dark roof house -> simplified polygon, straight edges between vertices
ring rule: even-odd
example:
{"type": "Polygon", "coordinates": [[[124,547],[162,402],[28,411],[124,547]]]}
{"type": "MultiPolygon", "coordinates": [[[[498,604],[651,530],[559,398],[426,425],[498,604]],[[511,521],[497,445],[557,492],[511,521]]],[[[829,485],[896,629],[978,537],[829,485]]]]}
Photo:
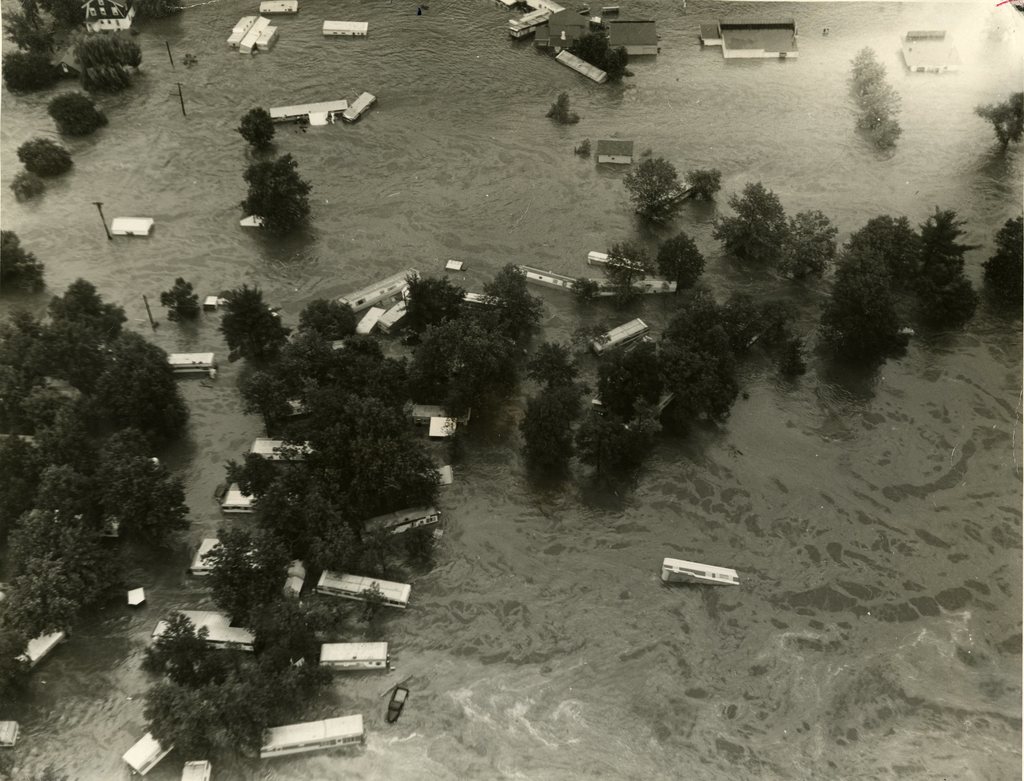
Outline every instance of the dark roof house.
{"type": "Polygon", "coordinates": [[[624,47],[629,55],[642,55],[657,54],[659,50],[656,22],[649,20],[610,20],[606,22],[608,29],[608,43],[613,48],[624,47]]]}
{"type": "Polygon", "coordinates": [[[702,24],[699,29],[703,45],[721,45],[725,58],[792,58],[798,56],[797,45],[797,32],[795,20],[789,17],[775,19],[758,17],[735,17],[728,19],[720,20],[715,24],[702,24]]]}
{"type": "Polygon", "coordinates": [[[579,38],[589,33],[589,25],[587,21],[576,14],[564,10],[554,14],[550,17],[546,26],[539,27],[535,34],[535,46],[548,47],[558,49],[567,49],[579,38]]]}
{"type": "Polygon", "coordinates": [[[598,140],[596,147],[596,157],[598,162],[602,162],[602,158],[616,158],[615,162],[627,157],[630,162],[633,156],[634,142],[629,140],[616,140],[598,140]]]}

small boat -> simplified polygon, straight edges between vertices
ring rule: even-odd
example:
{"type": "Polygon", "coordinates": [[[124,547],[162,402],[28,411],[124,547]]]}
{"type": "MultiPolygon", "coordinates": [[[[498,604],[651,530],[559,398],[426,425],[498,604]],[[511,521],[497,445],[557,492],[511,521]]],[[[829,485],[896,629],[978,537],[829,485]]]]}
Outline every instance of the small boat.
{"type": "Polygon", "coordinates": [[[401,714],[409,694],[409,689],[398,685],[394,690],[388,705],[386,719],[387,723],[395,723],[401,714]]]}

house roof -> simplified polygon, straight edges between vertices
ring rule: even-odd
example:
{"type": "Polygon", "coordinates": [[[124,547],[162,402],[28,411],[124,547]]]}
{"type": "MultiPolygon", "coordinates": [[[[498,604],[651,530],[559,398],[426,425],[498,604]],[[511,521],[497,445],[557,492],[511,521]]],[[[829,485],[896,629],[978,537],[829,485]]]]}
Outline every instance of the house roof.
{"type": "Polygon", "coordinates": [[[656,46],[658,42],[655,22],[650,20],[609,20],[607,24],[609,30],[608,35],[609,45],[613,47],[624,46],[656,46]]]}
{"type": "Polygon", "coordinates": [[[795,19],[792,17],[781,17],[775,18],[751,16],[737,16],[718,20],[719,24],[723,29],[738,28],[762,28],[785,27],[795,29],[795,19]]]}
{"type": "Polygon", "coordinates": [[[597,145],[597,155],[633,156],[634,142],[627,140],[598,140],[597,145]]]}

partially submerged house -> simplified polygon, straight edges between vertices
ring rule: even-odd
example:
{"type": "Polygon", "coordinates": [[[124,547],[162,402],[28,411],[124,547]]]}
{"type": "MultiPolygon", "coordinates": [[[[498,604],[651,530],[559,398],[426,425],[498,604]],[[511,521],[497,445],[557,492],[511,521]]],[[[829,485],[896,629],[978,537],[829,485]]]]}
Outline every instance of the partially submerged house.
{"type": "Polygon", "coordinates": [[[657,55],[660,51],[659,38],[656,28],[656,22],[651,20],[611,20],[606,23],[608,30],[608,43],[613,49],[621,47],[626,49],[628,55],[635,56],[657,55]]]}
{"type": "Polygon", "coordinates": [[[901,47],[904,60],[908,69],[913,72],[950,72],[960,70],[960,59],[958,53],[946,31],[908,31],[901,40],[901,47]]]}
{"type": "Polygon", "coordinates": [[[700,25],[700,36],[702,44],[706,46],[721,46],[725,58],[794,58],[798,56],[797,45],[797,30],[794,18],[783,18],[775,19],[755,17],[737,17],[726,20],[719,20],[713,23],[700,25]]]}
{"type": "Polygon", "coordinates": [[[135,9],[130,0],[123,2],[116,0],[87,0],[82,6],[85,13],[85,24],[88,31],[95,32],[125,30],[130,28],[135,15],[135,9]]]}
{"type": "Polygon", "coordinates": [[[596,155],[597,163],[626,164],[633,163],[634,142],[626,140],[598,140],[596,148],[596,155]]]}
{"type": "Polygon", "coordinates": [[[542,25],[536,28],[535,37],[535,46],[543,48],[551,48],[557,51],[570,48],[575,41],[590,32],[589,23],[577,14],[564,10],[550,16],[546,25],[542,25]]]}
{"type": "Polygon", "coordinates": [[[607,81],[607,73],[603,70],[586,62],[580,58],[572,54],[567,50],[563,50],[554,57],[560,63],[570,68],[597,83],[603,83],[607,81]]]}

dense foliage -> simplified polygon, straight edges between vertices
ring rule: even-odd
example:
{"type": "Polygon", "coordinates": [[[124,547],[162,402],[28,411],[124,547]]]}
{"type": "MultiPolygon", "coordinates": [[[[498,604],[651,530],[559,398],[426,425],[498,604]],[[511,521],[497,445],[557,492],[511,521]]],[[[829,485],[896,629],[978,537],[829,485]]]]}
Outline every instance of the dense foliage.
{"type": "Polygon", "coordinates": [[[267,150],[272,144],[275,133],[275,129],[269,112],[260,106],[249,110],[242,118],[240,125],[237,129],[245,141],[258,150],[267,150]]]}
{"type": "Polygon", "coordinates": [[[265,303],[261,289],[243,284],[242,287],[226,292],[223,297],[227,300],[221,322],[220,329],[232,353],[244,358],[258,360],[274,357],[287,340],[289,330],[282,325],[277,311],[265,303]]]}
{"type": "Polygon", "coordinates": [[[28,171],[21,171],[14,176],[10,188],[18,201],[22,201],[29,200],[45,192],[46,185],[41,177],[28,171]]]}
{"type": "Polygon", "coordinates": [[[136,9],[137,16],[142,19],[154,19],[167,17],[177,13],[184,9],[181,0],[133,0],[133,5],[136,9]]]}
{"type": "Polygon", "coordinates": [[[721,187],[721,171],[717,169],[692,169],[686,172],[685,178],[686,182],[691,189],[690,193],[691,197],[700,200],[712,200],[721,187]]]}
{"type": "Polygon", "coordinates": [[[568,49],[570,53],[606,72],[609,82],[619,82],[624,76],[629,75],[627,68],[629,57],[624,47],[613,48],[609,46],[607,37],[600,33],[592,33],[577,38],[568,49]]]}
{"type": "Polygon", "coordinates": [[[407,319],[410,327],[419,333],[429,326],[460,318],[462,310],[466,291],[461,287],[452,283],[445,277],[440,278],[419,276],[408,278],[407,309],[407,319]]]}
{"type": "Polygon", "coordinates": [[[839,231],[821,211],[813,210],[801,212],[789,219],[786,241],[780,263],[780,271],[795,279],[801,279],[811,276],[821,277],[827,269],[834,261],[837,250],[836,237],[839,231]]]}
{"type": "Polygon", "coordinates": [[[326,299],[316,299],[305,306],[300,314],[298,330],[300,334],[314,333],[324,340],[331,341],[343,339],[355,333],[356,319],[354,312],[348,304],[326,299]]]}
{"type": "Polygon", "coordinates": [[[705,260],[692,238],[686,232],[681,232],[663,242],[658,251],[656,262],[659,273],[666,279],[675,282],[677,295],[683,289],[692,287],[698,280],[704,268],[705,260]]]}
{"type": "Polygon", "coordinates": [[[714,237],[722,242],[725,249],[729,254],[743,261],[764,265],[774,265],[782,259],[785,245],[788,238],[788,226],[784,209],[777,195],[759,182],[746,184],[742,196],[732,195],[729,199],[729,206],[736,212],[735,216],[718,217],[714,226],[714,237]]]}
{"type": "Polygon", "coordinates": [[[19,237],[13,231],[0,231],[0,293],[16,290],[31,292],[42,290],[44,286],[44,264],[37,259],[33,253],[24,249],[21,245],[19,237]]]}
{"type": "Polygon", "coordinates": [[[629,194],[635,210],[641,217],[652,222],[667,222],[676,214],[681,205],[684,190],[676,169],[672,164],[663,158],[646,158],[632,168],[624,179],[624,184],[629,194]]]}
{"type": "Polygon", "coordinates": [[[48,105],[48,113],[54,120],[59,131],[63,134],[71,136],[85,136],[106,125],[108,121],[105,115],[97,109],[93,101],[82,93],[72,92],[60,95],[52,99],[48,105]]]}
{"type": "Polygon", "coordinates": [[[975,112],[978,116],[989,121],[992,125],[997,138],[1004,151],[1011,142],[1018,143],[1024,135],[1024,92],[1017,92],[1010,95],[1005,101],[976,107],[975,112]]]}
{"type": "Polygon", "coordinates": [[[878,62],[875,52],[869,48],[865,48],[858,52],[851,64],[851,90],[861,111],[857,121],[857,128],[865,133],[875,146],[881,149],[893,148],[903,131],[896,118],[899,112],[900,96],[885,80],[886,72],[884,65],[878,62]]]}
{"type": "Polygon", "coordinates": [[[41,177],[49,177],[61,175],[69,170],[73,164],[70,153],[62,146],[48,139],[42,138],[37,138],[26,142],[18,148],[17,153],[19,160],[24,164],[27,171],[41,177]]]}
{"type": "Polygon", "coordinates": [[[138,69],[143,61],[140,46],[126,34],[116,33],[108,33],[101,35],[89,35],[79,38],[74,48],[75,58],[79,64],[83,86],[89,90],[116,92],[124,89],[131,85],[131,73],[128,69],[138,69]]]}
{"type": "Polygon", "coordinates": [[[483,288],[486,302],[488,306],[486,317],[489,325],[510,339],[516,340],[526,337],[539,323],[543,309],[542,301],[528,292],[525,273],[513,264],[506,264],[483,288]]]}
{"type": "Polygon", "coordinates": [[[13,92],[18,93],[35,91],[47,88],[56,83],[60,77],[60,70],[51,64],[50,58],[47,54],[30,51],[28,52],[11,52],[3,56],[2,72],[5,85],[13,92]]]}
{"type": "Polygon", "coordinates": [[[984,263],[985,283],[994,298],[1004,304],[1014,306],[1019,309],[1022,303],[1022,278],[1024,278],[1024,217],[1019,216],[1006,222],[996,235],[996,249],[993,255],[984,263]]]}
{"type": "Polygon", "coordinates": [[[637,242],[627,241],[613,245],[608,251],[608,259],[603,268],[618,304],[623,306],[636,300],[643,292],[637,287],[648,275],[653,273],[655,267],[645,248],[637,242]]]}
{"type": "Polygon", "coordinates": [[[245,214],[261,217],[263,227],[272,233],[283,234],[292,231],[306,222],[310,212],[308,196],[312,189],[310,184],[299,176],[296,162],[289,153],[272,161],[262,161],[251,164],[243,175],[248,187],[248,195],[241,205],[245,214]]]}
{"type": "Polygon", "coordinates": [[[173,321],[188,320],[195,320],[201,311],[198,296],[194,291],[192,284],[181,277],[177,277],[172,288],[160,294],[160,304],[168,309],[168,318],[173,321]]]}
{"type": "Polygon", "coordinates": [[[973,315],[977,305],[978,297],[971,284],[964,274],[964,252],[977,247],[960,243],[957,239],[965,233],[962,227],[964,223],[953,210],[941,210],[937,209],[920,227],[921,245],[920,275],[917,286],[920,315],[925,323],[934,327],[942,326],[956,328],[963,326],[973,315]]]}

